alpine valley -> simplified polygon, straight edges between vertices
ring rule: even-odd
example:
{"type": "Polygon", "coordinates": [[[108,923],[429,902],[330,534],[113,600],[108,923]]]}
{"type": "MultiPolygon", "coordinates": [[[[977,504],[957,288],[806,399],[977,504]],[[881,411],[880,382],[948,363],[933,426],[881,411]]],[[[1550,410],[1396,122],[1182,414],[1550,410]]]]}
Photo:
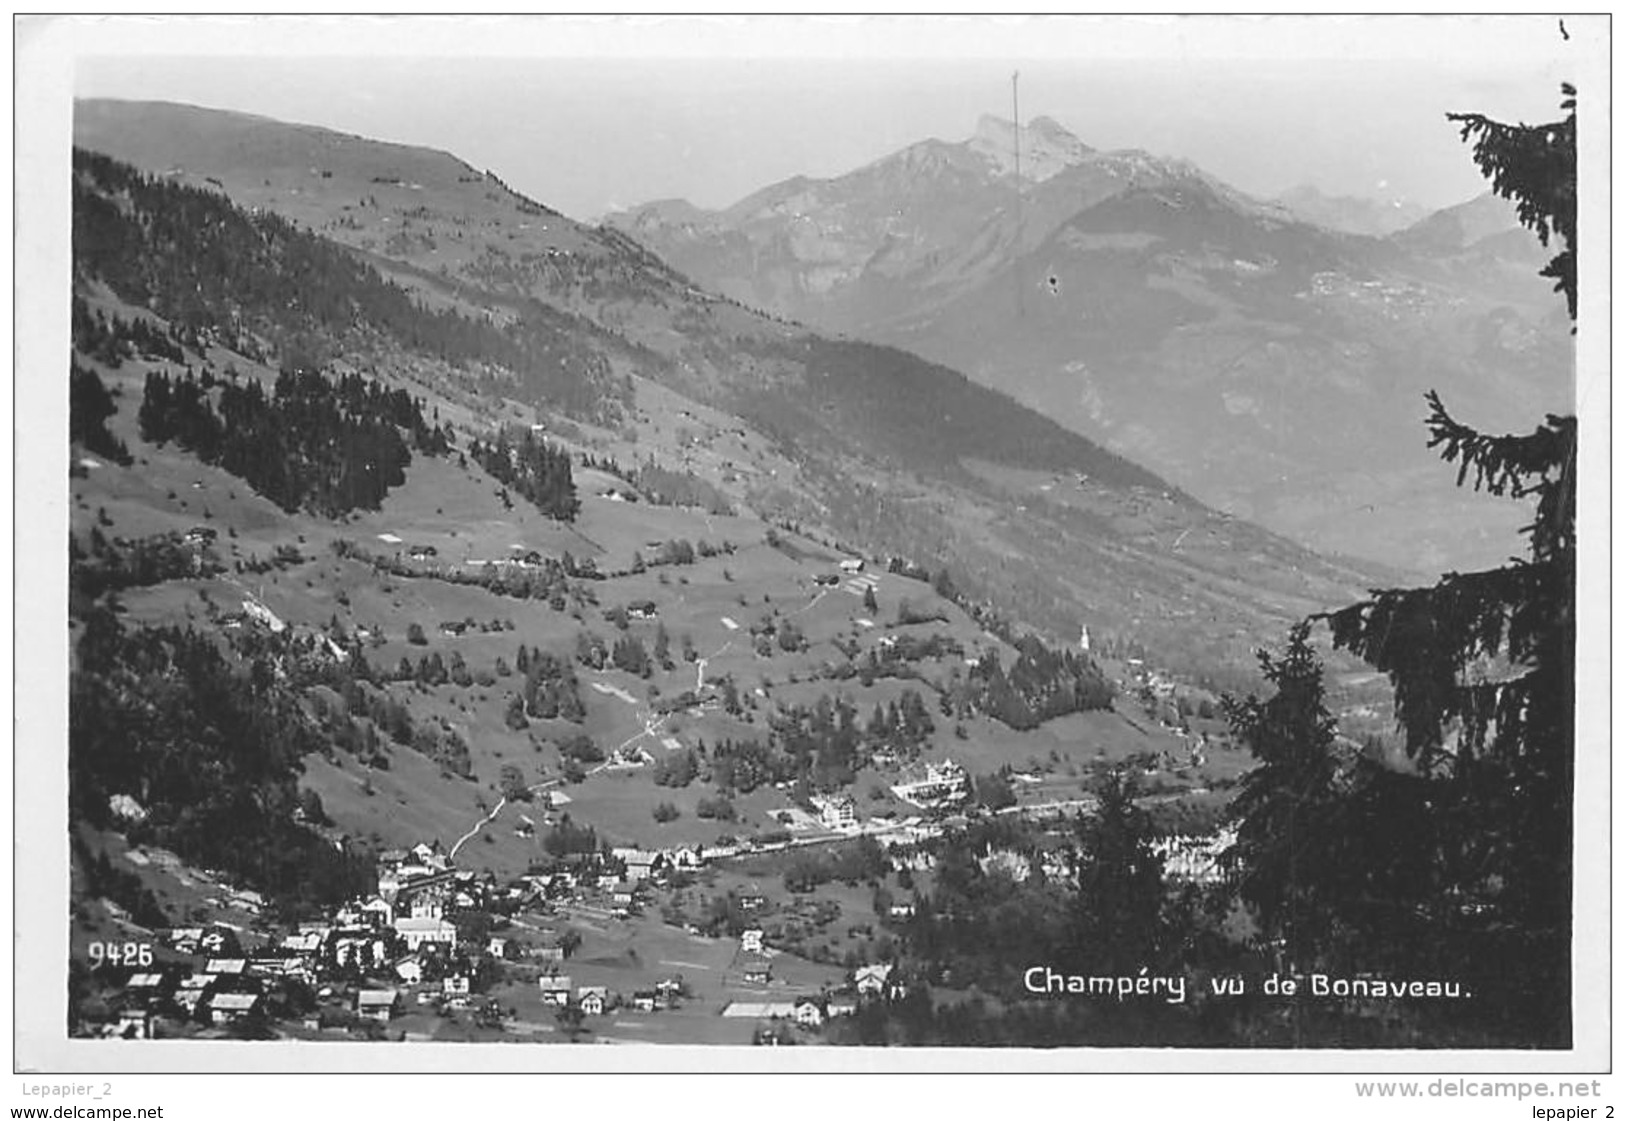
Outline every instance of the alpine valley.
{"type": "MultiPolygon", "coordinates": [[[[79,101],[74,120],[69,796],[73,857],[70,1023],[76,1034],[655,1042],[923,1042],[1157,1039],[1167,1045],[1285,1044],[1285,1022],[1236,1028],[1229,1011],[1048,1008],[976,1036],[981,993],[1019,993],[1019,972],[1075,915],[1061,899],[1078,809],[1149,815],[1183,884],[1214,872],[1224,807],[1254,759],[1228,729],[1221,696],[1260,688],[1255,649],[1416,569],[1499,559],[1514,541],[1494,504],[1465,502],[1423,444],[1420,392],[1437,386],[1482,424],[1515,427],[1562,393],[1549,379],[1571,345],[1531,244],[1499,206],[1476,201],[1379,238],[1332,231],[1231,189],[1187,163],[1091,148],[1044,118],[1024,128],[1018,193],[1012,125],[988,119],[967,143],[928,141],[835,180],[779,183],[719,213],[661,202],[588,226],[447,153],[169,102],[79,101]]],[[[1366,665],[1327,653],[1327,692],[1345,749],[1383,756],[1387,685],[1366,665]]],[[[1203,927],[1226,961],[1253,953],[1234,913],[1203,927]]]]}

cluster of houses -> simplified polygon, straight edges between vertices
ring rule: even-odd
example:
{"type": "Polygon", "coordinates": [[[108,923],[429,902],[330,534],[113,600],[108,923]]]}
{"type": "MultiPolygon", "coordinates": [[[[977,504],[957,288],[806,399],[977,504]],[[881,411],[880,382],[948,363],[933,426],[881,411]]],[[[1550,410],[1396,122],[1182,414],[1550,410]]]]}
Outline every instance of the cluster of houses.
{"type": "Polygon", "coordinates": [[[999,873],[1017,883],[1026,881],[1036,868],[1046,880],[1053,881],[1069,878],[1073,870],[1066,852],[1061,849],[1049,849],[1025,853],[1006,848],[988,846],[976,860],[983,874],[999,873]]]}
{"type": "MultiPolygon", "coordinates": [[[[508,937],[490,936],[470,945],[451,919],[461,912],[486,912],[524,903],[538,895],[537,884],[522,879],[500,888],[492,875],[455,868],[438,845],[420,844],[411,849],[381,853],[378,892],[349,902],[321,920],[305,922],[246,949],[237,929],[224,925],[173,928],[162,935],[166,951],[151,967],[132,973],[124,986],[116,1018],[101,1030],[123,1037],[148,1038],[157,1019],[168,1017],[222,1028],[244,1020],[270,1020],[301,1013],[311,999],[330,1006],[342,1001],[359,1019],[385,1022],[402,1009],[405,998],[400,986],[414,986],[417,1003],[462,1008],[470,1006],[474,979],[486,959],[501,961],[515,953],[508,937]]],[[[539,945],[530,947],[530,955],[545,964],[563,963],[570,948],[566,939],[544,937],[539,945]]]]}
{"type": "MultiPolygon", "coordinates": [[[[623,848],[565,853],[551,866],[502,883],[491,873],[460,869],[437,843],[380,853],[376,893],[350,900],[319,919],[276,930],[259,917],[266,902],[251,892],[232,893],[232,905],[254,919],[254,934],[224,923],[162,931],[164,947],[153,964],[132,972],[109,999],[110,1010],[92,1030],[122,1037],[150,1038],[156,1022],[167,1019],[225,1029],[237,1024],[300,1021],[309,1029],[386,1025],[412,1005],[431,1005],[438,1011],[475,1007],[494,962],[523,962],[536,968],[542,1002],[597,1017],[617,1008],[652,1013],[674,1007],[685,993],[679,977],[623,994],[601,985],[577,985],[565,971],[579,935],[527,923],[524,937],[514,938],[479,917],[557,904],[627,918],[648,904],[650,888],[737,850],[719,847],[623,848]]],[[[895,996],[886,967],[865,967],[840,994],[765,1002],[759,1019],[783,1019],[811,1027],[856,1010],[861,998],[895,996]]],[[[744,982],[771,992],[772,972],[761,929],[749,929],[741,940],[744,982]]],[[[849,798],[820,799],[819,814],[832,829],[855,826],[855,808],[849,798]]],[[[738,897],[742,911],[759,912],[768,901],[751,889],[738,897]]],[[[746,1001],[727,1015],[746,1015],[746,1001]]]]}
{"type": "MultiPolygon", "coordinates": [[[[840,991],[773,1000],[733,1000],[721,1010],[724,1018],[741,1018],[765,1021],[786,1020],[806,1028],[817,1029],[836,1017],[855,1015],[864,1001],[897,999],[906,994],[906,987],[893,975],[894,967],[889,962],[858,967],[853,972],[851,982],[840,991]]],[[[747,972],[746,981],[752,983],[747,972]]]]}
{"type": "Polygon", "coordinates": [[[1152,842],[1152,850],[1163,859],[1164,877],[1170,881],[1211,885],[1225,882],[1230,874],[1228,854],[1237,842],[1237,828],[1233,824],[1222,827],[1212,834],[1200,835],[1178,834],[1161,837],[1152,842]]]}
{"type": "Polygon", "coordinates": [[[585,1016],[600,1016],[616,1010],[650,1013],[676,1008],[687,993],[686,987],[679,977],[666,978],[656,982],[653,987],[622,994],[603,985],[584,985],[572,987],[572,980],[569,976],[549,975],[538,979],[543,1003],[563,1008],[575,1007],[585,1016]]]}

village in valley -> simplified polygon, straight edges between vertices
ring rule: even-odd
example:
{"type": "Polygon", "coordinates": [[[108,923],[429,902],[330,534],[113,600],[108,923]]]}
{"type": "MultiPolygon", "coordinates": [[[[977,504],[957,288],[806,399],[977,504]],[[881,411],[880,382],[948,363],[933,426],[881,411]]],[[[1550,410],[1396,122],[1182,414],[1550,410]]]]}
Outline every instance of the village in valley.
{"type": "MultiPolygon", "coordinates": [[[[157,847],[106,838],[119,865],[167,900],[188,899],[190,921],[162,927],[107,899],[105,919],[81,929],[75,944],[96,963],[95,992],[80,1007],[82,1033],[121,1038],[239,1038],[788,1044],[838,1041],[860,1011],[907,995],[899,950],[931,884],[940,846],[977,823],[1022,822],[1043,845],[984,842],[975,859],[990,875],[1070,883],[1072,818],[1096,804],[1062,754],[978,777],[970,739],[930,747],[946,731],[921,712],[922,728],[903,734],[908,693],[877,709],[857,747],[865,772],[887,776],[860,802],[850,784],[820,790],[790,777],[728,780],[741,807],[761,807],[759,825],[747,831],[739,810],[697,810],[685,817],[690,840],[640,848],[594,830],[596,794],[653,779],[648,791],[682,793],[689,776],[670,777],[674,758],[714,784],[726,757],[704,745],[707,729],[750,728],[771,684],[740,698],[725,650],[731,637],[704,659],[693,651],[663,667],[671,679],[688,682],[676,705],[639,702],[634,675],[584,649],[577,672],[631,735],[588,767],[561,751],[533,782],[505,771],[494,806],[479,800],[470,827],[375,852],[376,890],[300,920],[279,919],[268,898],[157,847]]],[[[721,634],[740,637],[745,665],[785,658],[817,638],[819,606],[873,654],[858,658],[863,676],[929,682],[928,667],[960,674],[1001,642],[916,579],[903,559],[809,558],[816,544],[781,527],[753,550],[792,564],[804,584],[795,651],[762,640],[778,633],[719,614],[721,634]],[[884,619],[875,595],[914,588],[902,619],[884,619]],[[981,653],[967,658],[959,638],[981,633],[981,653]]],[[[187,578],[225,580],[241,597],[241,608],[214,611],[227,642],[281,649],[285,674],[335,680],[396,644],[411,649],[420,636],[389,638],[383,626],[291,623],[218,565],[219,534],[203,525],[169,539],[187,578]]],[[[1201,783],[1237,773],[1243,757],[1221,749],[1217,771],[1208,762],[1209,731],[1194,732],[1175,680],[1136,657],[1119,663],[1134,710],[1170,747],[1135,757],[1171,809],[1219,797],[1201,783]]],[[[1233,832],[1174,819],[1157,847],[1171,884],[1220,882],[1233,832]]],[[[339,754],[306,770],[324,794],[294,811],[343,850],[356,842],[327,818],[355,786],[330,784],[346,770],[339,754]]],[[[429,580],[454,571],[436,549],[381,532],[391,574],[429,580]]],[[[635,582],[623,607],[600,610],[632,634],[664,626],[675,605],[639,594],[635,582]]],[[[425,647],[508,634],[503,625],[450,619],[420,637],[425,647]]],[[[147,811],[132,795],[110,798],[110,814],[137,836],[147,811]]],[[[395,767],[363,766],[364,806],[395,767]]],[[[804,682],[841,681],[849,671],[826,664],[804,682]]],[[[629,569],[594,582],[603,591],[641,576],[629,569]]],[[[517,550],[504,569],[534,571],[539,562],[517,550]]],[[[706,551],[737,564],[751,552],[731,546],[706,551]]],[[[361,564],[366,550],[348,541],[333,552],[361,564]]],[[[701,583],[697,566],[682,578],[689,590],[701,583]]],[[[658,811],[643,836],[666,830],[658,811]]],[[[961,720],[995,726],[966,710],[961,720]]]]}
{"type": "MultiPolygon", "coordinates": [[[[1159,849],[1171,883],[1218,883],[1229,843],[1217,811],[1248,758],[1231,746],[1208,696],[1132,654],[1107,659],[1084,626],[1067,651],[1053,651],[904,557],[866,558],[802,527],[654,500],[611,465],[614,446],[573,426],[568,440],[538,421],[529,436],[573,449],[581,513],[567,529],[514,505],[465,467],[428,459],[396,500],[346,526],[307,525],[291,542],[223,475],[155,447],[149,457],[191,477],[164,515],[116,493],[99,498],[93,563],[153,566],[165,578],[121,593],[134,617],[187,617],[214,626],[227,648],[265,659],[278,680],[303,691],[341,748],[305,759],[295,823],[375,868],[375,890],[303,917],[139,837],[150,822],[141,798],[121,791],[106,802],[112,832],[97,834],[101,903],[81,906],[75,948],[89,970],[77,1006],[80,1034],[117,1037],[785,1044],[842,1041],[864,1007],[884,1006],[910,991],[901,951],[943,846],[990,828],[974,856],[982,869],[1012,881],[1070,883],[1073,820],[1095,808],[1090,776],[1127,763],[1142,773],[1148,805],[1167,812],[1159,849]],[[1085,702],[1081,683],[1098,658],[1122,675],[1085,702]],[[99,534],[126,518],[155,530],[136,540],[99,534]],[[216,510],[214,521],[162,530],[199,505],[216,510]],[[1025,691],[994,700],[1001,662],[1025,691]],[[1030,715],[1021,696],[1054,706],[1055,717],[1030,715]],[[597,563],[572,556],[585,540],[599,544],[597,563]]],[[[667,426],[684,431],[672,450],[720,482],[733,463],[696,461],[716,432],[688,411],[648,411],[640,446],[661,448],[667,426]]],[[[75,484],[90,492],[107,477],[107,464],[84,456],[75,484]]]]}
{"type": "MultiPolygon", "coordinates": [[[[158,443],[142,444],[147,476],[170,488],[161,499],[100,455],[81,454],[73,478],[87,543],[76,570],[86,591],[112,588],[127,622],[203,627],[277,689],[302,698],[297,718],[330,745],[301,759],[291,821],[370,887],[339,902],[277,900],[247,885],[251,857],[218,871],[156,843],[153,790],[132,775],[95,809],[105,826],[75,834],[85,873],[75,923],[75,1033],[103,1037],[773,1043],[851,1042],[861,1016],[929,986],[904,964],[904,948],[944,847],[974,847],[978,866],[1008,882],[1071,884],[1074,821],[1094,810],[1093,779],[1123,765],[1139,773],[1171,885],[1222,878],[1220,809],[1249,758],[1231,744],[1211,694],[1149,664],[1137,649],[1093,650],[1087,625],[1057,649],[905,556],[866,556],[826,532],[733,509],[728,487],[793,474],[794,466],[723,418],[641,385],[636,427],[600,429],[510,405],[494,419],[451,397],[434,407],[462,452],[422,457],[380,507],[335,523],[277,513],[229,474],[158,443]],[[495,420],[517,459],[542,446],[568,453],[575,513],[567,523],[519,502],[477,462],[481,423],[495,420]]],[[[160,361],[131,354],[109,377],[133,396],[160,361]]]]}
{"type": "MultiPolygon", "coordinates": [[[[156,941],[125,943],[124,982],[95,1033],[112,1038],[259,1038],[391,1040],[669,1041],[786,1044],[819,1042],[830,1022],[908,991],[889,960],[808,961],[783,947],[787,934],[810,916],[794,893],[743,874],[752,855],[870,838],[868,876],[926,883],[934,864],[930,841],[963,815],[970,797],[964,770],[951,763],[928,766],[899,793],[932,815],[859,825],[850,797],[818,798],[816,819],[787,822],[802,838],[759,845],[685,846],[655,851],[619,847],[564,853],[551,869],[508,879],[460,867],[436,842],[378,854],[378,893],[350,901],[322,919],[285,926],[271,920],[261,893],[229,887],[207,873],[185,873],[172,853],[131,849],[124,856],[137,866],[158,863],[214,894],[214,922],[149,931],[125,920],[126,934],[156,941]]],[[[1170,881],[1212,884],[1224,878],[1223,855],[1235,838],[1225,832],[1209,837],[1172,836],[1159,843],[1170,881]]],[[[863,932],[899,935],[916,911],[912,894],[879,888],[863,932]]],[[[994,849],[981,855],[982,866],[1014,876],[1069,876],[1067,853],[1056,848],[1030,870],[1023,855],[994,849]]],[[[104,944],[117,967],[118,943],[104,944]]]]}

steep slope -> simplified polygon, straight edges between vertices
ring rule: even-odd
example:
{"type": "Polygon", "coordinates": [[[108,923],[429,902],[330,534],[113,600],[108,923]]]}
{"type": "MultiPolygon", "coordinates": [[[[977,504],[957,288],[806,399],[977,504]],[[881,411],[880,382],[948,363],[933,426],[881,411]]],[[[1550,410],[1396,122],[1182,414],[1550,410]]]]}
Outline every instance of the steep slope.
{"type": "MultiPolygon", "coordinates": [[[[126,851],[99,835],[111,830],[264,892],[289,914],[330,907],[367,887],[376,850],[429,838],[454,851],[512,804],[568,782],[575,821],[628,844],[649,836],[648,810],[665,784],[693,820],[665,835],[705,843],[737,830],[772,831],[783,795],[744,784],[738,820],[701,817],[691,782],[659,784],[626,760],[744,736],[764,742],[777,767],[838,790],[869,765],[848,737],[840,754],[799,755],[785,724],[833,696],[868,713],[903,699],[911,710],[910,754],[952,751],[949,730],[918,719],[920,689],[949,698],[986,770],[1004,752],[1059,750],[1051,720],[1087,712],[1096,746],[1173,745],[1117,712],[1101,669],[1076,653],[1021,678],[994,708],[963,669],[966,653],[1016,660],[1018,631],[953,591],[950,576],[896,565],[843,589],[827,582],[846,550],[732,510],[722,491],[672,463],[680,455],[703,459],[724,425],[739,475],[794,482],[819,459],[778,455],[736,420],[641,381],[620,430],[549,420],[546,486],[514,473],[537,460],[533,427],[491,432],[509,406],[461,399],[453,362],[414,340],[437,338],[446,315],[391,302],[401,294],[337,246],[232,207],[217,195],[149,179],[103,156],[75,156],[74,455],[70,626],[75,639],[69,766],[72,816],[87,852],[126,851]],[[272,298],[290,284],[327,318],[272,298]],[[303,365],[321,343],[322,371],[303,365]],[[516,441],[525,454],[490,458],[516,441]]],[[[535,819],[517,810],[463,864],[513,874],[546,855],[535,819]]],[[[844,376],[839,352],[808,361],[832,382],[844,376]]],[[[140,921],[152,923],[162,900],[140,897],[140,921]]]]}
{"type": "MultiPolygon", "coordinates": [[[[1251,665],[1250,647],[1298,610],[1337,603],[1382,576],[1332,564],[1199,506],[1138,466],[953,372],[900,351],[854,342],[834,343],[702,291],[616,229],[582,227],[442,154],[407,150],[313,129],[172,106],[87,103],[78,135],[171,180],[227,193],[235,202],[285,216],[355,251],[427,306],[513,331],[525,324],[565,353],[581,351],[632,399],[618,421],[516,391],[530,380],[523,369],[506,372],[497,353],[425,368],[426,383],[473,415],[494,419],[498,395],[612,424],[626,435],[685,424],[667,413],[704,405],[739,420],[749,440],[765,439],[782,467],[747,473],[737,459],[689,444],[680,455],[739,506],[841,536],[874,551],[925,557],[952,570],[963,588],[1063,638],[1084,623],[1158,646],[1197,672],[1226,672],[1251,665]],[[653,411],[643,403],[655,384],[680,394],[653,411]],[[1065,510],[1049,499],[1059,479],[1071,490],[1065,510]],[[1216,589],[1197,610],[1190,599],[1194,585],[1216,589]],[[200,114],[219,139],[199,144],[200,114]],[[1034,500],[1010,505],[1011,487],[1034,500]]],[[[636,438],[603,445],[640,463],[636,438]]],[[[759,209],[793,205],[792,191],[751,203],[759,209]]],[[[1059,184],[1077,169],[1062,168],[1040,184],[1059,184]]],[[[951,159],[988,160],[968,150],[951,159]]]]}
{"type": "Polygon", "coordinates": [[[1009,123],[986,121],[965,144],[927,142],[836,179],[780,185],[721,212],[663,223],[664,208],[631,212],[616,221],[701,282],[807,323],[898,345],[965,372],[1155,470],[1210,503],[1320,547],[1427,570],[1497,563],[1513,546],[1520,513],[1464,499],[1424,446],[1422,394],[1433,388],[1478,410],[1487,427],[1514,426],[1569,399],[1569,341],[1557,308],[1523,259],[1530,240],[1492,199],[1442,214],[1381,240],[1336,232],[1300,219],[1290,208],[1249,198],[1188,164],[1058,140],[1052,122],[1022,130],[1044,175],[1024,173],[1018,211],[1009,123]]]}

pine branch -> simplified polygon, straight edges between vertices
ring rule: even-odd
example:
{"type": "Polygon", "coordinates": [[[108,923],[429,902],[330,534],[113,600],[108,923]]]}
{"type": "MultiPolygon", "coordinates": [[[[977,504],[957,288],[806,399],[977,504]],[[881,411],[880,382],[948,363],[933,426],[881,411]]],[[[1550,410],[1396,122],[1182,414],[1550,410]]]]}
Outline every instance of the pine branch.
{"type": "Polygon", "coordinates": [[[1568,113],[1562,120],[1541,125],[1508,125],[1475,113],[1447,114],[1447,119],[1461,125],[1461,139],[1473,141],[1473,158],[1490,181],[1493,192],[1516,203],[1519,222],[1536,234],[1545,247],[1554,233],[1563,239],[1565,247],[1540,274],[1556,279],[1555,289],[1566,297],[1571,320],[1577,312],[1576,229],[1577,200],[1575,87],[1564,82],[1562,106],[1568,113]]]}
{"type": "Polygon", "coordinates": [[[1517,499],[1533,496],[1537,497],[1536,519],[1521,530],[1530,535],[1533,558],[1538,561],[1572,553],[1574,543],[1577,418],[1548,414],[1542,425],[1529,435],[1486,435],[1455,420],[1444,407],[1436,392],[1428,391],[1430,447],[1442,447],[1441,455],[1447,462],[1458,463],[1457,486],[1463,485],[1471,473],[1474,489],[1517,499]]]}

